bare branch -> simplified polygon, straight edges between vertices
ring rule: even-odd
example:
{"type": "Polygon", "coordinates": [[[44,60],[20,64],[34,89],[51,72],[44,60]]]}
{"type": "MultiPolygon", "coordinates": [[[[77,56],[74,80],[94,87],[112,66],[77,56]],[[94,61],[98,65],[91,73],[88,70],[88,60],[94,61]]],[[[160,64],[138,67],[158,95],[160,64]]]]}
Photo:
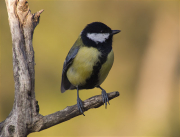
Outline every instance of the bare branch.
{"type": "MultiPolygon", "coordinates": [[[[52,114],[44,116],[41,117],[37,123],[35,123],[34,127],[32,132],[35,132],[43,130],[58,124],[64,122],[73,118],[82,114],[80,112],[78,109],[77,105],[72,105],[74,106],[69,106],[64,109],[60,111],[58,111],[52,114]]],[[[94,96],[84,101],[83,104],[84,111],[88,111],[88,110],[93,108],[97,108],[103,105],[102,95],[96,95],[98,96],[94,96]]],[[[119,96],[119,92],[117,90],[116,92],[112,92],[108,93],[108,97],[109,99],[110,100],[114,98],[119,96]]]]}
{"type": "MultiPolygon", "coordinates": [[[[0,123],[0,137],[16,136],[25,137],[30,133],[43,130],[82,114],[78,111],[77,105],[67,107],[63,110],[54,113],[46,116],[42,116],[39,112],[39,107],[35,97],[35,73],[34,64],[35,66],[34,57],[34,52],[32,42],[34,30],[38,24],[40,19],[40,14],[45,10],[41,10],[33,14],[31,13],[28,2],[25,0],[5,0],[7,8],[12,39],[13,57],[13,67],[15,86],[15,97],[12,111],[9,115],[4,121],[0,123]]],[[[83,102],[84,106],[84,112],[92,108],[97,108],[103,105],[102,96],[98,95],[88,99],[83,102]]],[[[112,92],[108,94],[109,100],[119,96],[119,92],[112,92]]]]}
{"type": "Polygon", "coordinates": [[[38,18],[34,19],[34,14],[31,14],[28,3],[26,0],[5,0],[6,2],[7,9],[10,29],[11,31],[12,40],[13,56],[13,67],[15,86],[15,97],[14,101],[13,108],[10,115],[7,117],[2,127],[2,123],[1,125],[1,129],[0,136],[21,136],[23,137],[28,135],[29,133],[29,129],[33,124],[32,122],[39,113],[36,109],[36,102],[34,88],[34,52],[32,43],[33,33],[35,28],[39,22],[39,13],[38,18]]]}
{"type": "Polygon", "coordinates": [[[3,122],[0,122],[0,134],[4,126],[5,121],[1,121],[3,122]]]}

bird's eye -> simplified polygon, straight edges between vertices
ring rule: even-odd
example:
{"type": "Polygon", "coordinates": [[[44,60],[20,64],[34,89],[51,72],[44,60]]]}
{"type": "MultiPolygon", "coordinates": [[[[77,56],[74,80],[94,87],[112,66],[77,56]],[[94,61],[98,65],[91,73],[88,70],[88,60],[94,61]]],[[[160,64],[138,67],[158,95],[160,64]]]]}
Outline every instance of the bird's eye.
{"type": "Polygon", "coordinates": [[[104,30],[99,31],[102,33],[104,33],[104,30]]]}

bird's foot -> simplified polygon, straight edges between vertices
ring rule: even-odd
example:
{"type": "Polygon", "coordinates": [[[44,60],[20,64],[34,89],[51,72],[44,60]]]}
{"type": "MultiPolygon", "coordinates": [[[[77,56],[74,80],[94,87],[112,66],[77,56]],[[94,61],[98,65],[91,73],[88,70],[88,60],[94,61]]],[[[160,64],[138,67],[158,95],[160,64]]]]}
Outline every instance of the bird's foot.
{"type": "Polygon", "coordinates": [[[85,116],[83,112],[83,105],[82,101],[78,96],[77,101],[77,105],[80,112],[85,116]]]}
{"type": "Polygon", "coordinates": [[[103,88],[102,91],[102,95],[103,103],[105,103],[105,108],[107,108],[107,101],[109,105],[110,105],[107,93],[106,92],[103,88]]]}

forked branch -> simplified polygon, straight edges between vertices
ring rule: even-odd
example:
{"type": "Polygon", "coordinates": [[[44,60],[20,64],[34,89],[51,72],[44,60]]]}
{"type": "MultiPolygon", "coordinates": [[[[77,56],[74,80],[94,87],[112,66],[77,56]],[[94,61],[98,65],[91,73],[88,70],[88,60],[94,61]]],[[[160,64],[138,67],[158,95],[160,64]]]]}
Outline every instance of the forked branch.
{"type": "MultiPolygon", "coordinates": [[[[17,137],[17,136],[21,137],[25,137],[30,133],[43,130],[63,122],[68,120],[81,114],[78,109],[76,105],[70,106],[62,110],[46,116],[42,116],[39,112],[39,107],[36,100],[34,88],[35,86],[34,52],[32,42],[34,30],[39,23],[40,15],[43,11],[42,9],[34,14],[32,14],[29,8],[28,2],[25,0],[5,0],[7,8],[12,39],[13,57],[13,67],[15,86],[15,97],[12,111],[9,115],[4,121],[0,123],[0,137],[17,137]]],[[[100,107],[103,103],[101,95],[97,95],[88,99],[84,101],[84,111],[94,108],[100,107]]],[[[108,94],[109,100],[119,96],[119,92],[112,92],[108,94]]]]}

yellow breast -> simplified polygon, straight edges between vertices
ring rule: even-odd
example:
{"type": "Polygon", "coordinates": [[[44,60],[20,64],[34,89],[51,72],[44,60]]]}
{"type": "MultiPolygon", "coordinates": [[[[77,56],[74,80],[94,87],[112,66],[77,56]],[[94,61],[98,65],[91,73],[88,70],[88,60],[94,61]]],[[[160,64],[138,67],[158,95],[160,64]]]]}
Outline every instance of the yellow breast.
{"type": "Polygon", "coordinates": [[[99,83],[97,84],[101,85],[107,76],[113,64],[114,60],[114,53],[112,49],[111,51],[108,55],[107,60],[102,66],[100,70],[99,77],[99,83]]]}
{"type": "Polygon", "coordinates": [[[67,77],[71,84],[75,86],[80,85],[84,85],[86,84],[86,80],[90,77],[93,71],[93,66],[99,61],[98,56],[101,56],[101,54],[96,48],[90,47],[83,47],[81,48],[80,48],[75,58],[74,59],[73,63],[69,68],[67,72],[67,77]]]}

